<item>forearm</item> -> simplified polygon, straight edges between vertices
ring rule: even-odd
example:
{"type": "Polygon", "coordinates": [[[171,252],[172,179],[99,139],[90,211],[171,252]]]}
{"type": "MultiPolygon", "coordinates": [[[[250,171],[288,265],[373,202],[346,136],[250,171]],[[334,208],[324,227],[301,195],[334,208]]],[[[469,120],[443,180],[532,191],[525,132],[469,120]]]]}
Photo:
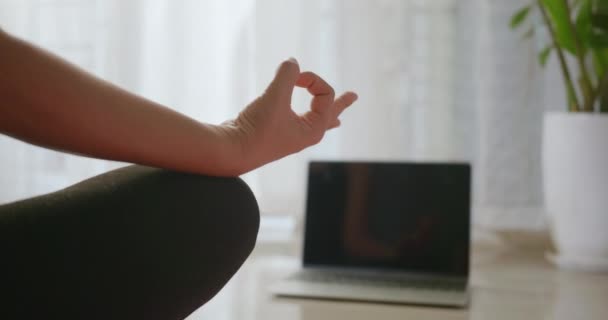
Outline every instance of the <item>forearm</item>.
{"type": "Polygon", "coordinates": [[[0,132],[34,144],[55,149],[99,158],[129,162],[212,175],[237,175],[247,170],[236,161],[243,159],[237,141],[223,132],[221,127],[203,124],[155,103],[134,95],[90,75],[52,55],[0,32],[0,132]]]}

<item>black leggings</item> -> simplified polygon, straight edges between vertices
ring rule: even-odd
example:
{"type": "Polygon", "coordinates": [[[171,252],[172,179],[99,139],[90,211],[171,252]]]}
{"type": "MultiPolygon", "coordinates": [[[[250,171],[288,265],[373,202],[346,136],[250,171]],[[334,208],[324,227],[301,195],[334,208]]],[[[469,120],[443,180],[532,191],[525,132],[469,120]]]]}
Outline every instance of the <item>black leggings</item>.
{"type": "Polygon", "coordinates": [[[254,247],[259,225],[259,212],[255,198],[246,184],[238,178],[218,178],[179,173],[140,166],[130,166],[101,175],[54,193],[0,206],[0,319],[183,319],[214,296],[237,271],[254,247]]]}

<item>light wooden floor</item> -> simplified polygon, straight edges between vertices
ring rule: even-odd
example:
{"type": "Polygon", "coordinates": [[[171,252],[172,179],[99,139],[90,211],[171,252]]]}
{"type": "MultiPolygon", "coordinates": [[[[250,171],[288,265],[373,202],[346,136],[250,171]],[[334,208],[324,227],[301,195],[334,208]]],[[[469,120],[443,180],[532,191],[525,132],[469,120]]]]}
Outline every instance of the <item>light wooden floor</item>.
{"type": "Polygon", "coordinates": [[[580,273],[558,270],[546,261],[541,253],[526,253],[514,250],[494,250],[486,248],[474,251],[472,273],[472,301],[470,307],[465,310],[424,307],[345,302],[275,298],[267,292],[268,286],[284,277],[298,268],[299,262],[298,258],[269,250],[256,250],[244,266],[224,289],[210,302],[192,314],[187,320],[211,319],[216,320],[250,319],[263,320],[280,320],[369,319],[373,320],[394,319],[522,319],[575,319],[608,320],[608,275],[580,273]]]}

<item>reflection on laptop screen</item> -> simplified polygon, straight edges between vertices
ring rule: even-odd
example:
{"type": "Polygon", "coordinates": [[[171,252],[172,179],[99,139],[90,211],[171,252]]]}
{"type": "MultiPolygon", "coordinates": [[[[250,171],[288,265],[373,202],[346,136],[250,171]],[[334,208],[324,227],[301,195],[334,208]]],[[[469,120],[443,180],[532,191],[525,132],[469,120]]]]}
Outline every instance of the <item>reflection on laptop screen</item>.
{"type": "Polygon", "coordinates": [[[311,162],[309,170],[308,193],[304,250],[304,266],[340,267],[389,270],[393,271],[434,273],[455,276],[467,276],[469,268],[470,196],[470,166],[465,164],[380,163],[344,162],[311,162]]]}

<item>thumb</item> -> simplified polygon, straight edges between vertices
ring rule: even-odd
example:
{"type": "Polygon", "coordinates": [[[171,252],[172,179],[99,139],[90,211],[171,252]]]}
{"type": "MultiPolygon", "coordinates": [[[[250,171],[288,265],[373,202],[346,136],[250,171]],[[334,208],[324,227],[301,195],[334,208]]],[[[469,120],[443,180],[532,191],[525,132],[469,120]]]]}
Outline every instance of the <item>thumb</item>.
{"type": "Polygon", "coordinates": [[[273,97],[287,100],[289,104],[291,101],[293,91],[300,74],[299,64],[295,58],[290,58],[284,61],[280,64],[272,81],[266,91],[267,94],[273,97]]]}

